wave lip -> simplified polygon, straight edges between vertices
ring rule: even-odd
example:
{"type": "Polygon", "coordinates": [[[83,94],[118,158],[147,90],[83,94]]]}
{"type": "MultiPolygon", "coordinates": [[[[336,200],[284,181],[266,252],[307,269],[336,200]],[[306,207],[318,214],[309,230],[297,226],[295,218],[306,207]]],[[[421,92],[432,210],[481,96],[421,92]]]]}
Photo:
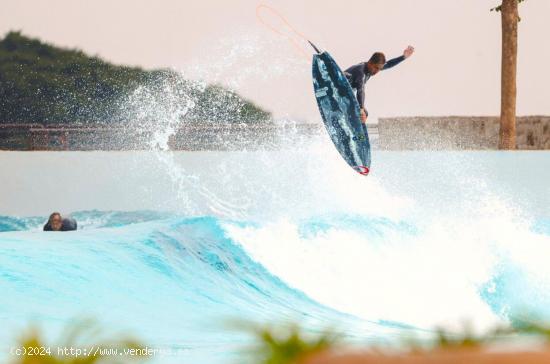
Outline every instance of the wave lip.
{"type": "Polygon", "coordinates": [[[550,247],[550,234],[544,234],[544,223],[530,224],[507,215],[488,216],[481,209],[476,215],[452,219],[447,216],[431,216],[429,220],[415,219],[394,220],[387,218],[352,214],[323,216],[299,221],[286,219],[257,226],[227,226],[227,230],[232,239],[240,243],[253,258],[291,286],[301,290],[318,302],[364,319],[381,323],[392,322],[399,325],[430,330],[442,326],[461,331],[465,321],[471,321],[477,330],[486,330],[508,321],[529,307],[530,312],[550,318],[548,289],[540,289],[550,283],[549,270],[540,261],[550,247]],[[521,285],[524,295],[521,299],[514,293],[521,285]]]}

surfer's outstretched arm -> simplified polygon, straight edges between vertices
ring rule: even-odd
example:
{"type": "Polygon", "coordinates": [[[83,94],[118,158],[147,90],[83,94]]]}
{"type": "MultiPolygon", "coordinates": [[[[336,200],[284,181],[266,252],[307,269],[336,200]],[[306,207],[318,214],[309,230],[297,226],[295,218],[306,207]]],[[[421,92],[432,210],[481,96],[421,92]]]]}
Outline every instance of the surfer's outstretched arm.
{"type": "Polygon", "coordinates": [[[400,56],[395,58],[394,58],[387,61],[382,69],[382,70],[386,70],[391,68],[397,65],[406,59],[405,58],[404,56],[400,56]]]}
{"type": "Polygon", "coordinates": [[[382,70],[386,70],[391,68],[397,65],[409,57],[414,53],[414,47],[410,46],[408,46],[404,51],[402,56],[397,57],[390,60],[385,63],[383,68],[382,69],[382,70]]]}

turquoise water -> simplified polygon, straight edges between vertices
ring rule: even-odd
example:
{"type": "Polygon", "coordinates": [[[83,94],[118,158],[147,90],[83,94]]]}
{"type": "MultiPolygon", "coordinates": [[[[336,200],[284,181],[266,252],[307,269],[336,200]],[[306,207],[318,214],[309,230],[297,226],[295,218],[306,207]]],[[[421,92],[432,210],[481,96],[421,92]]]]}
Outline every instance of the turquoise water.
{"type": "Polygon", "coordinates": [[[76,317],[94,317],[106,328],[133,334],[151,346],[180,348],[183,362],[230,362],[251,337],[227,325],[234,320],[265,322],[300,322],[305,328],[344,327],[354,340],[397,342],[402,336],[444,325],[452,329],[468,319],[481,329],[527,317],[550,317],[550,168],[550,152],[375,152],[372,173],[367,179],[350,170],[324,139],[304,149],[283,152],[181,153],[0,153],[0,163],[8,168],[0,173],[0,327],[0,345],[9,347],[21,330],[34,322],[54,336],[76,317]],[[52,210],[70,213],[80,222],[78,232],[46,233],[39,230],[52,210]]]}

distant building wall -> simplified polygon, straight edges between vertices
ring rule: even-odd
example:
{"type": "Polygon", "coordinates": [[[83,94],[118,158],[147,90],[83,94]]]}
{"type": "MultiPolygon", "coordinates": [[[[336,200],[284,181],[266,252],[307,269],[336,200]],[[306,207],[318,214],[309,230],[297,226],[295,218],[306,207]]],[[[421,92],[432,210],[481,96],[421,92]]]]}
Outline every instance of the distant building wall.
{"type": "MultiPolygon", "coordinates": [[[[406,150],[429,149],[441,150],[486,149],[498,149],[499,117],[397,117],[395,118],[380,118],[378,125],[379,140],[378,145],[380,149],[391,150],[406,150]]],[[[517,148],[523,150],[550,149],[550,116],[528,116],[517,118],[517,148]]]]}
{"type": "MultiPolygon", "coordinates": [[[[437,150],[498,149],[499,117],[405,117],[403,118],[380,118],[378,125],[369,125],[369,134],[373,148],[385,150],[419,150],[426,149],[437,150]]],[[[40,124],[0,124],[0,150],[144,150],[159,149],[155,142],[155,131],[144,127],[134,127],[95,125],[78,125],[72,124],[48,126],[40,124]]],[[[315,135],[326,135],[322,123],[309,124],[288,122],[266,125],[243,124],[228,126],[212,124],[197,124],[183,123],[167,141],[171,150],[234,150],[277,149],[285,146],[305,144],[315,135]]],[[[517,118],[517,149],[550,149],[550,116],[530,116],[517,118]]]]}
{"type": "MultiPolygon", "coordinates": [[[[37,124],[0,124],[0,150],[48,150],[52,151],[59,150],[147,150],[158,149],[155,132],[145,127],[126,127],[120,126],[59,124],[48,126],[37,124]]],[[[293,123],[273,125],[263,125],[243,124],[228,126],[208,124],[184,124],[168,138],[168,145],[171,150],[212,150],[277,149],[281,144],[308,138],[320,132],[320,126],[316,124],[303,124],[293,123]]]]}

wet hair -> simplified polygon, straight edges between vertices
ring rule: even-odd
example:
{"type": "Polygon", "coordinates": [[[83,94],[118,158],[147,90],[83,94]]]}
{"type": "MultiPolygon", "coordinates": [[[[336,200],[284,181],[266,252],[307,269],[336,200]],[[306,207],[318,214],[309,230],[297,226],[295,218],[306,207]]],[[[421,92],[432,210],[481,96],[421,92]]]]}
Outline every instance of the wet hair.
{"type": "Polygon", "coordinates": [[[386,58],[383,52],[375,52],[371,57],[368,62],[372,64],[385,64],[386,62],[386,58]]]}
{"type": "Polygon", "coordinates": [[[49,217],[48,221],[51,222],[55,216],[59,216],[61,219],[61,214],[58,212],[53,212],[49,217]]]}

